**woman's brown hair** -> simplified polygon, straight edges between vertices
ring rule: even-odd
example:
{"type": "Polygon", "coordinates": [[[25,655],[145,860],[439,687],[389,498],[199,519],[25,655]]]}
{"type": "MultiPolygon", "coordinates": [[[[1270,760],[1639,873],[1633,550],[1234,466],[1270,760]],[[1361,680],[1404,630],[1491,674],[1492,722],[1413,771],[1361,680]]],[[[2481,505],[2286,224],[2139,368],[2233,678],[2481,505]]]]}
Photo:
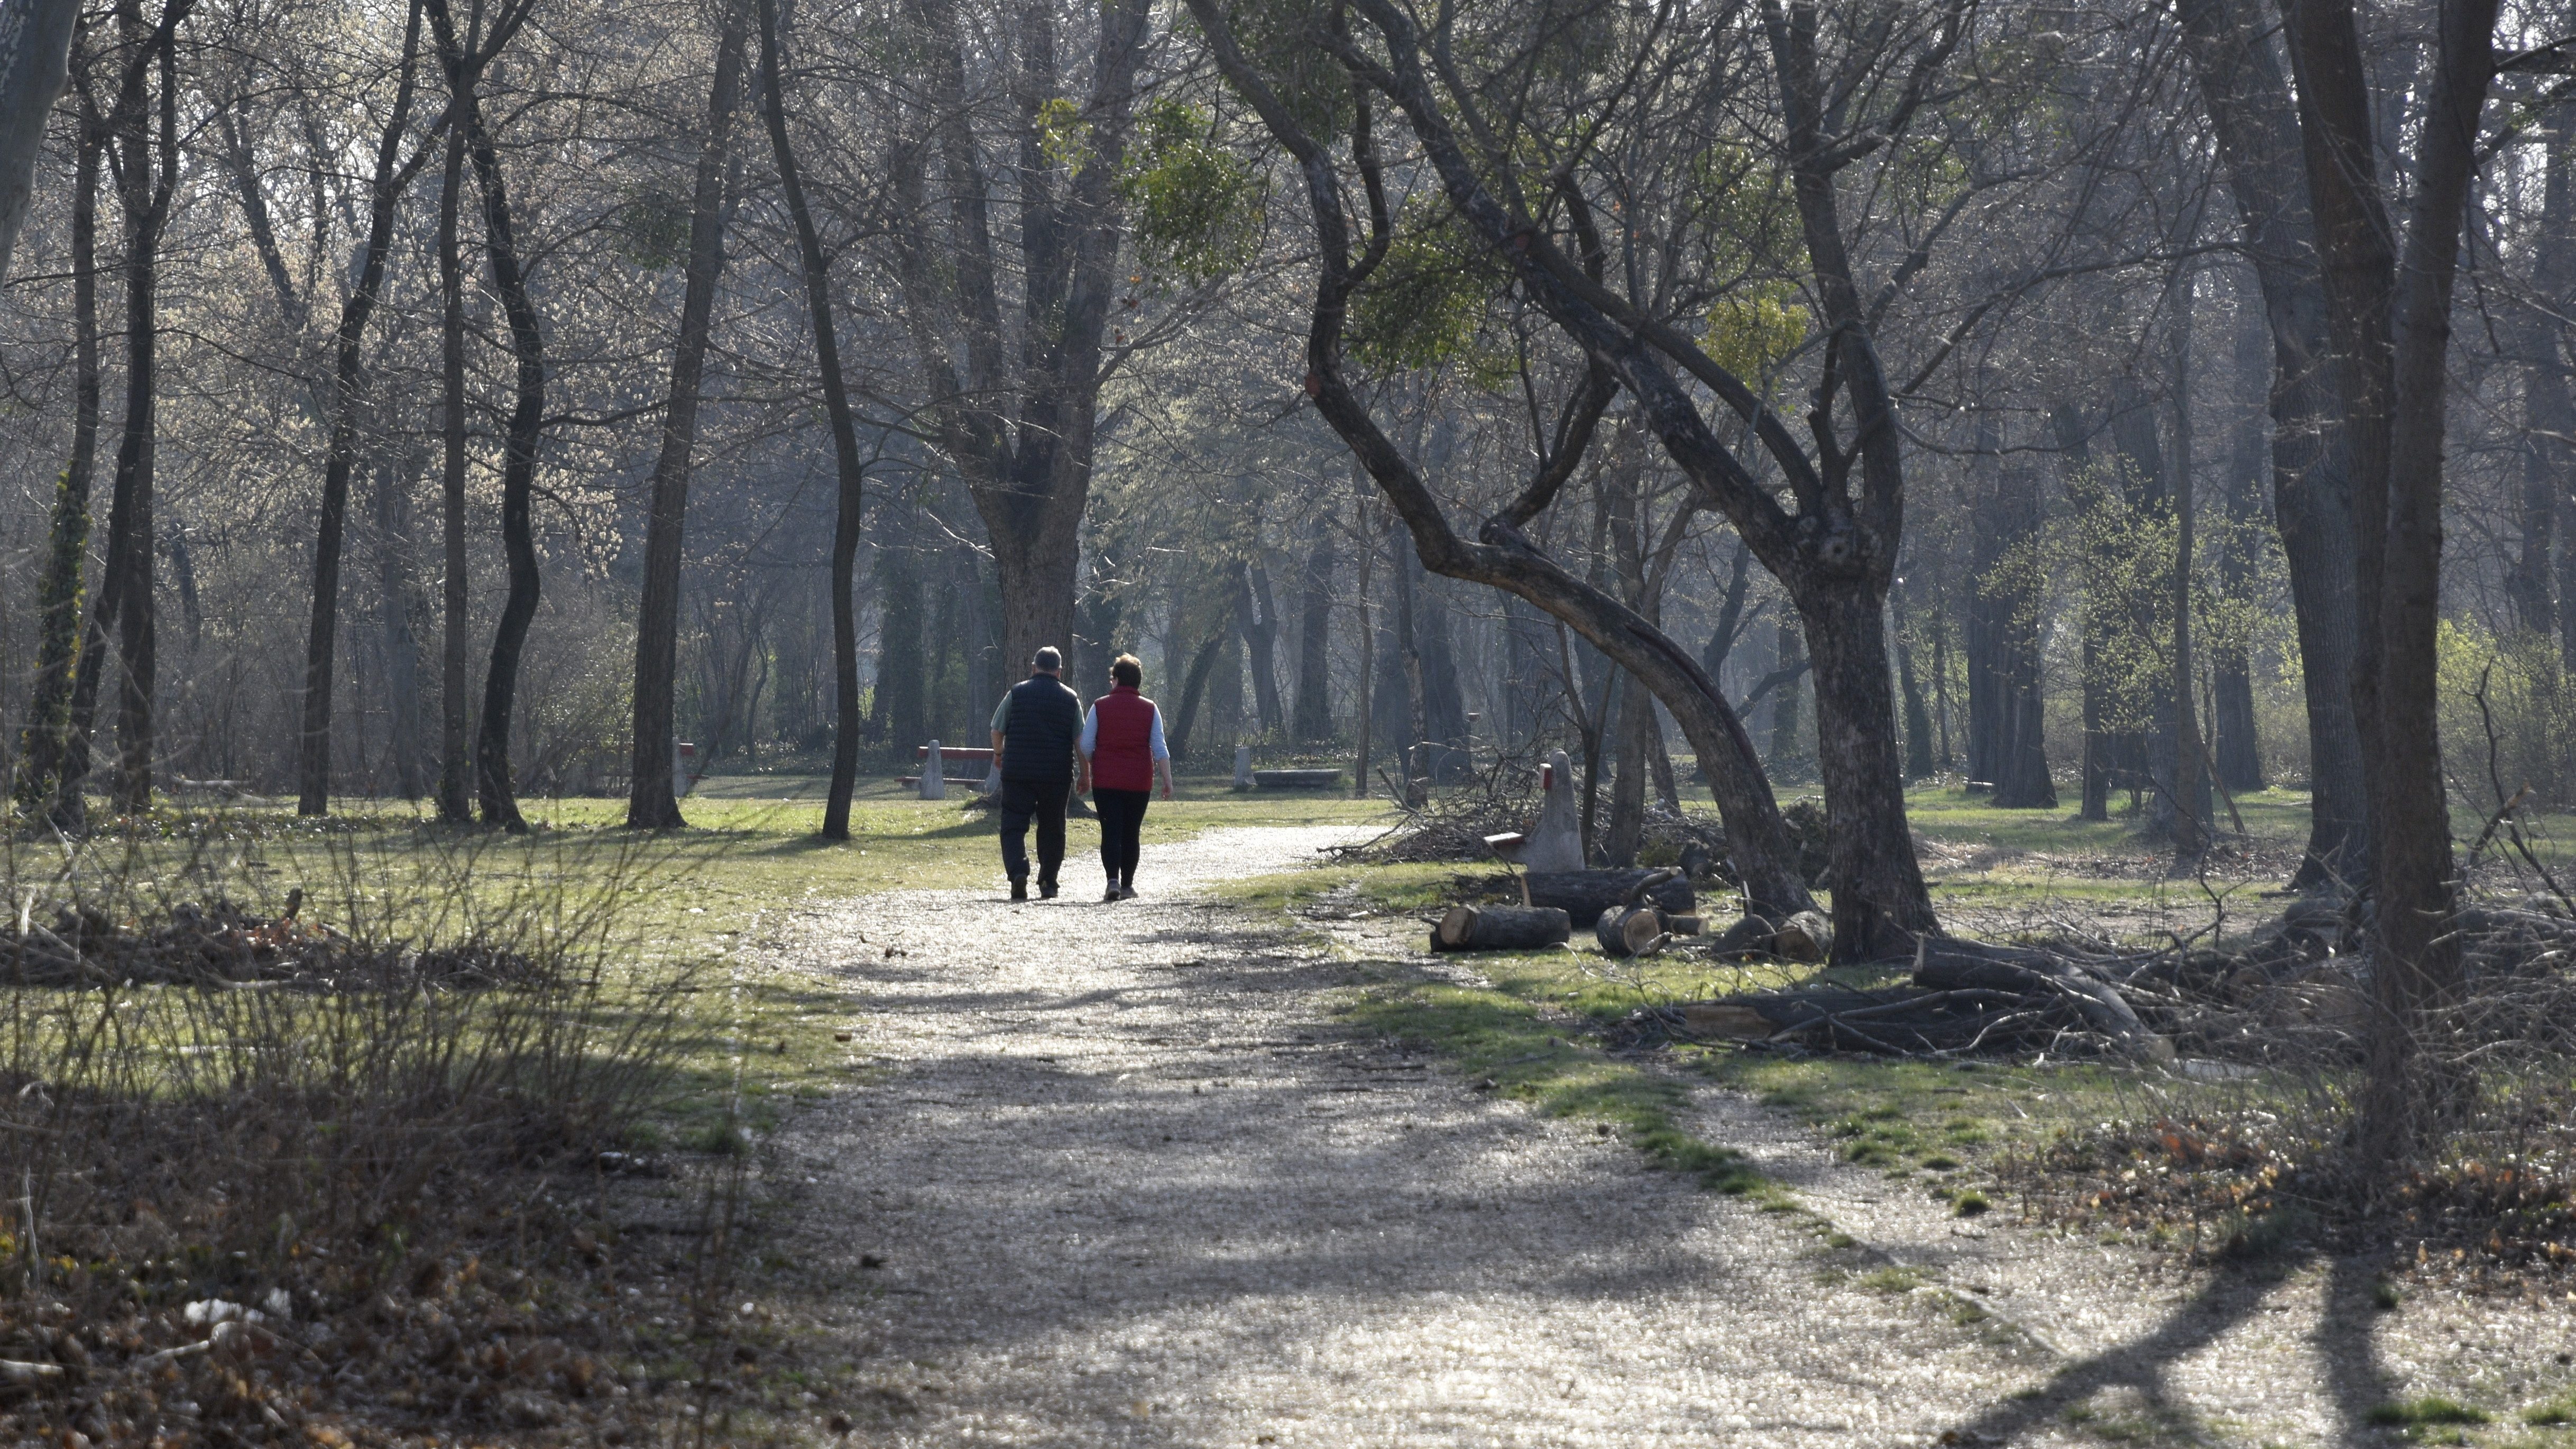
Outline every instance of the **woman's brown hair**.
{"type": "Polygon", "coordinates": [[[1133,688],[1141,687],[1142,672],[1141,661],[1133,654],[1122,654],[1113,661],[1112,668],[1113,681],[1117,684],[1133,688]]]}

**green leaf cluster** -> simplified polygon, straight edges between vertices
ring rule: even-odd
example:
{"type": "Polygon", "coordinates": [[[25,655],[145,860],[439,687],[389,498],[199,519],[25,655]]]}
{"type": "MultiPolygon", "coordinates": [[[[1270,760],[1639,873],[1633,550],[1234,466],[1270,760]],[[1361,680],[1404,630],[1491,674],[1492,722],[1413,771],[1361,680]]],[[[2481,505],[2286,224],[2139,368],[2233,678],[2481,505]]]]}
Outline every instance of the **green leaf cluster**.
{"type": "Polygon", "coordinates": [[[1381,265],[1353,301],[1349,353],[1360,364],[1381,373],[1465,363],[1479,386],[1498,387],[1508,383],[1512,362],[1480,343],[1488,304],[1508,282],[1499,261],[1461,218],[1441,207],[1426,203],[1406,207],[1381,265]]]}
{"type": "Polygon", "coordinates": [[[1714,361],[1761,392],[1807,336],[1809,316],[1796,288],[1785,280],[1746,284],[1724,293],[1708,310],[1700,346],[1714,361]]]}
{"type": "Polygon", "coordinates": [[[1139,119],[1136,141],[1118,185],[1135,242],[1150,266],[1203,282],[1246,264],[1257,250],[1266,214],[1266,190],[1259,172],[1216,142],[1212,117],[1196,106],[1168,97],[1149,105],[1139,119]]]}

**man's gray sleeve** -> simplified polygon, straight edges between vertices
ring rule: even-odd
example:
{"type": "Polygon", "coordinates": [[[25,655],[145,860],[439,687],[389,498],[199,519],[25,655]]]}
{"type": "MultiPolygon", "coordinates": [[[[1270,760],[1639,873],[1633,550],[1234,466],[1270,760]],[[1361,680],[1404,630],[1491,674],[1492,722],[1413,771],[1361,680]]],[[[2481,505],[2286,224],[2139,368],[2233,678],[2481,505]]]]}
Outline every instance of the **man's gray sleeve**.
{"type": "Polygon", "coordinates": [[[1006,692],[993,714],[990,725],[991,731],[997,733],[1007,733],[1012,694],[1006,692]]]}

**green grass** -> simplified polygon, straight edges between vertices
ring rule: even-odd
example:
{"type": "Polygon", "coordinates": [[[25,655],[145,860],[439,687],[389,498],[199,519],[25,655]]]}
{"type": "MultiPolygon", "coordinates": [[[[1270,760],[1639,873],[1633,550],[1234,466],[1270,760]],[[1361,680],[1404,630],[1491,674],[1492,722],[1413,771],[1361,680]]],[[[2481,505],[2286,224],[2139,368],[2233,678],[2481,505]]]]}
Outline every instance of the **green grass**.
{"type": "Polygon", "coordinates": [[[2371,1408],[2367,1416],[2369,1422],[2376,1425],[2398,1427],[2458,1426],[2482,1425],[2491,1422],[2491,1416],[2484,1412],[2439,1395],[2427,1395],[2407,1400],[2384,1403],[2371,1408]]]}
{"type": "Polygon", "coordinates": [[[1446,1057],[1481,1088],[1530,1104],[1545,1115],[1597,1122],[1623,1131],[1627,1139],[1659,1165],[1695,1176],[1704,1186],[1733,1194],[1757,1193],[1766,1182],[1737,1152],[1702,1142],[1679,1127],[1676,1113],[1686,1098],[1677,1082],[1566,1039],[1565,1028],[1547,1021],[1533,1004],[1499,991],[1425,983],[1389,982],[1361,989],[1346,1007],[1346,1017],[1384,1035],[1419,1044],[1446,1057]]]}
{"type": "MultiPolygon", "coordinates": [[[[533,830],[524,836],[442,826],[408,803],[347,802],[332,817],[302,821],[285,801],[241,801],[220,809],[164,809],[151,833],[95,836],[69,872],[92,897],[112,884],[111,914],[150,913],[156,904],[224,897],[273,914],[293,890],[305,892],[301,920],[373,938],[453,940],[472,932],[600,930],[618,975],[605,1009],[639,1009],[649,984],[686,972],[670,1111],[658,1135],[671,1144],[706,1149],[731,1130],[734,1113],[755,1130],[773,1126],[788,1104],[868,1069],[835,1035],[848,1030],[859,1005],[839,984],[782,963],[765,949],[788,912],[805,903],[908,889],[1002,889],[994,814],[916,799],[887,780],[861,782],[846,843],[818,839],[823,781],[796,775],[710,778],[683,805],[689,828],[652,834],[625,831],[623,799],[565,798],[522,802],[533,830]]],[[[1234,794],[1222,778],[1181,780],[1180,800],[1154,802],[1144,829],[1149,843],[1183,840],[1215,827],[1371,822],[1385,818],[1384,804],[1327,795],[1234,794]]],[[[19,840],[0,848],[0,885],[12,900],[60,891],[67,867],[55,847],[19,840]]],[[[1097,848],[1097,825],[1077,819],[1068,826],[1068,879],[1097,848]]]]}
{"type": "Polygon", "coordinates": [[[2570,1392],[2548,1401],[2528,1407],[2519,1415],[2523,1423],[2536,1427],[2555,1427],[2576,1425],[2576,1392],[2570,1392]]]}

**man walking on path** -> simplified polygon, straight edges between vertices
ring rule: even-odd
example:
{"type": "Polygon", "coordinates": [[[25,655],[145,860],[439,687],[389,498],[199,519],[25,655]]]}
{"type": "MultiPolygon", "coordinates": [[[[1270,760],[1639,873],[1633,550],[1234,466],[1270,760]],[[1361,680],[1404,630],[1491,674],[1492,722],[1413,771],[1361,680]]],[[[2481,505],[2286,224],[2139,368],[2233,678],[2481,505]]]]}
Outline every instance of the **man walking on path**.
{"type": "Polygon", "coordinates": [[[1033,816],[1037,827],[1038,883],[1040,898],[1055,898],[1065,846],[1065,814],[1075,775],[1075,747],[1083,713],[1076,695],[1060,681],[1061,655],[1054,647],[1041,647],[1031,661],[1032,675],[1008,691],[990,720],[995,761],[1002,781],[1000,849],[1013,900],[1026,900],[1029,870],[1024,841],[1033,816]]]}

